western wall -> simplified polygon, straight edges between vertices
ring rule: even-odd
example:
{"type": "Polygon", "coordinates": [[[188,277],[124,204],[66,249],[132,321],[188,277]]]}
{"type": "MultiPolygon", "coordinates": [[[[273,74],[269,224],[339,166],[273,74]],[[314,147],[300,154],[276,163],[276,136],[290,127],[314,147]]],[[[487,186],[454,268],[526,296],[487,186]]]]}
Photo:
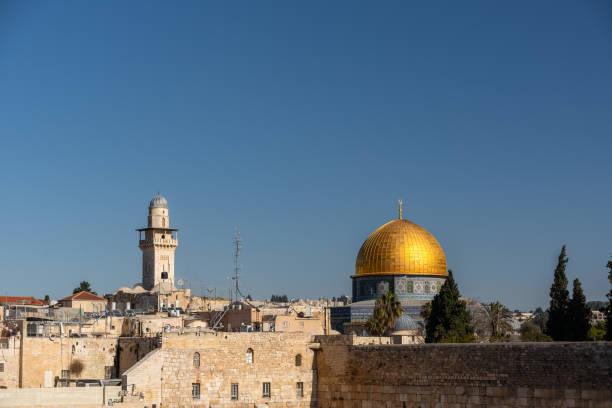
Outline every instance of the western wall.
{"type": "Polygon", "coordinates": [[[459,407],[494,406],[502,407],[612,407],[612,343],[526,343],[381,345],[380,339],[345,336],[316,337],[322,343],[316,359],[318,385],[317,404],[320,408],[459,407]],[[374,341],[379,344],[366,344],[374,341]]]}

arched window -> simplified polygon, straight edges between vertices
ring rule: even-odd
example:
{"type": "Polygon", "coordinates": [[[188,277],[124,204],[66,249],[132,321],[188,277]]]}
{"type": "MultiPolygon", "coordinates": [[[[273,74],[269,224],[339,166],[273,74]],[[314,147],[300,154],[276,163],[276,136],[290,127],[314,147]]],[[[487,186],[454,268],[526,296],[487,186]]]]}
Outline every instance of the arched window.
{"type": "Polygon", "coordinates": [[[246,353],[246,363],[248,364],[252,364],[253,362],[253,350],[250,348],[249,348],[246,353]]]}
{"type": "Polygon", "coordinates": [[[302,358],[301,354],[297,354],[295,357],[295,365],[297,366],[301,366],[302,364],[302,358]]]}
{"type": "Polygon", "coordinates": [[[199,367],[200,365],[200,354],[197,352],[195,352],[193,356],[193,366],[195,367],[199,367]]]}

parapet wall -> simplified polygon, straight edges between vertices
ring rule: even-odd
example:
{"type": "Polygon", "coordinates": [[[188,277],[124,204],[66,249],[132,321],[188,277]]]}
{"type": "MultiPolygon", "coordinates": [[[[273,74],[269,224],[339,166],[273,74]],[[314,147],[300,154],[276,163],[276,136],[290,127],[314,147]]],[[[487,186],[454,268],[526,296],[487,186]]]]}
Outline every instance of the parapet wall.
{"type": "Polygon", "coordinates": [[[318,391],[318,405],[322,408],[351,407],[371,408],[378,407],[465,407],[479,405],[497,406],[612,407],[612,343],[517,343],[409,345],[357,345],[365,339],[349,336],[318,337],[322,347],[317,353],[318,391]]]}
{"type": "Polygon", "coordinates": [[[64,388],[40,388],[18,389],[0,389],[0,408],[22,408],[45,407],[64,408],[68,407],[89,408],[97,408],[103,406],[104,402],[110,399],[118,400],[118,393],[121,387],[82,387],[74,388],[62,387],[64,388]]]}

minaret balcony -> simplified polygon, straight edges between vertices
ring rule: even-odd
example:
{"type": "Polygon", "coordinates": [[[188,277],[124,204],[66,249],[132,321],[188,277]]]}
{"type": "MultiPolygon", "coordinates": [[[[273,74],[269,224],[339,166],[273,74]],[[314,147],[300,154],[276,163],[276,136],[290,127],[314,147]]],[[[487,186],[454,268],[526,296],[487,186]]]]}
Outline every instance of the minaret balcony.
{"type": "Polygon", "coordinates": [[[139,246],[142,247],[147,247],[157,245],[164,246],[177,247],[178,245],[178,239],[170,239],[167,238],[163,239],[151,239],[139,240],[139,246]]]}

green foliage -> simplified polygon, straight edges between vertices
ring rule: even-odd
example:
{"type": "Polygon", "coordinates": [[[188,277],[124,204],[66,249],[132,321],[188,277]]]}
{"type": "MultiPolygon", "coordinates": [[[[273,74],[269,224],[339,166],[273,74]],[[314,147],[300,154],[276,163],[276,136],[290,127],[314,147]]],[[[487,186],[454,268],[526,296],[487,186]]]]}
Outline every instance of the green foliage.
{"type": "Polygon", "coordinates": [[[505,339],[510,339],[510,332],[513,330],[510,322],[512,318],[512,312],[498,301],[497,301],[485,306],[489,318],[489,322],[491,329],[491,336],[490,341],[505,341],[505,339]]]}
{"type": "Polygon", "coordinates": [[[373,314],[366,323],[367,328],[369,333],[374,336],[381,336],[387,333],[390,329],[394,327],[396,318],[398,318],[404,312],[400,302],[394,294],[390,290],[388,292],[382,295],[376,302],[373,314]]]}
{"type": "Polygon", "coordinates": [[[286,294],[284,295],[272,295],[270,300],[271,302],[286,303],[289,301],[287,296],[286,294]]]}
{"type": "Polygon", "coordinates": [[[97,293],[92,290],[89,282],[85,281],[81,281],[79,286],[73,289],[73,295],[82,291],[89,292],[95,295],[97,295],[97,293]]]}
{"type": "Polygon", "coordinates": [[[567,319],[569,303],[569,293],[567,289],[568,282],[565,273],[568,260],[566,256],[566,247],[564,244],[558,258],[558,263],[554,273],[554,281],[550,290],[550,306],[548,310],[549,317],[546,326],[545,332],[556,341],[568,340],[568,323],[567,319]]]}
{"type": "Polygon", "coordinates": [[[568,307],[568,332],[567,339],[573,341],[587,341],[590,327],[591,310],[586,305],[586,298],[584,294],[579,280],[575,279],[573,283],[573,295],[568,307]]]}
{"type": "Polygon", "coordinates": [[[521,337],[521,341],[526,342],[549,342],[554,340],[551,337],[543,333],[538,325],[531,321],[527,321],[522,324],[520,329],[521,337]]]}
{"type": "Polygon", "coordinates": [[[596,325],[590,327],[588,335],[588,339],[592,341],[605,341],[606,339],[606,333],[607,327],[606,322],[600,322],[596,325]]]}
{"type": "Polygon", "coordinates": [[[608,275],[608,279],[611,286],[609,293],[607,295],[608,301],[608,305],[606,313],[606,318],[607,330],[605,339],[612,342],[612,260],[608,261],[606,266],[609,270],[608,275]]]}
{"type": "Polygon", "coordinates": [[[45,295],[44,300],[46,302],[50,302],[50,297],[49,295],[45,295]]]}
{"type": "Polygon", "coordinates": [[[500,332],[497,332],[491,335],[489,340],[491,343],[496,342],[510,342],[511,340],[511,335],[508,333],[504,334],[500,332]]]}
{"type": "Polygon", "coordinates": [[[461,343],[472,342],[475,340],[473,327],[470,314],[467,309],[464,301],[459,300],[460,295],[451,270],[449,270],[449,275],[438,294],[436,294],[430,305],[423,309],[422,314],[424,317],[426,325],[426,342],[431,343],[461,343]]]}

